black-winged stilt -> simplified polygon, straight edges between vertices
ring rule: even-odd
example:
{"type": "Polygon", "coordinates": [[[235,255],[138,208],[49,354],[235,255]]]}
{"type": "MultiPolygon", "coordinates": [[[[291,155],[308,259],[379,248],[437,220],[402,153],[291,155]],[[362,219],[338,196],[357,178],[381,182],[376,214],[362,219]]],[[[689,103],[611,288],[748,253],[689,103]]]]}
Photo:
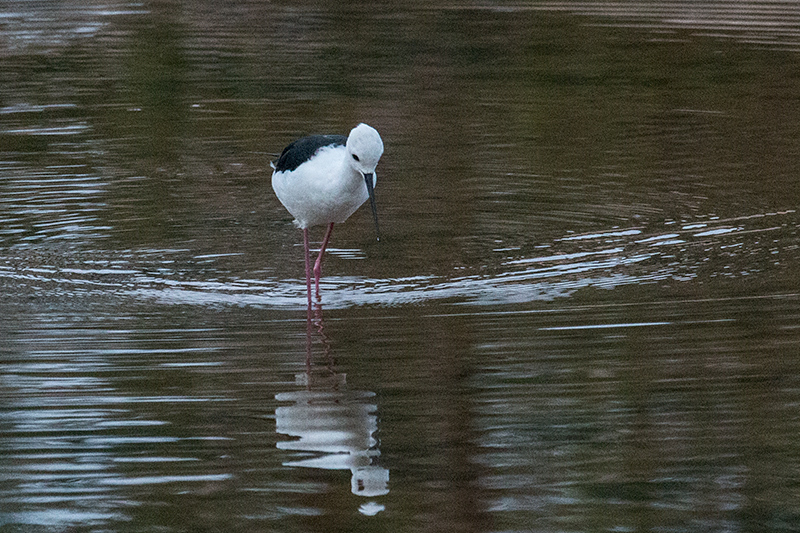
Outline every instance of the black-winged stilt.
{"type": "Polygon", "coordinates": [[[362,123],[351,130],[349,136],[335,135],[315,135],[304,137],[288,145],[277,160],[273,162],[272,186],[279,200],[295,218],[294,222],[297,227],[303,230],[307,294],[309,310],[312,302],[311,279],[311,264],[308,229],[312,226],[321,225],[328,226],[313,268],[317,298],[320,299],[319,286],[322,259],[335,223],[342,223],[369,198],[371,204],[378,241],[380,237],[374,192],[376,181],[375,169],[384,150],[381,138],[375,129],[362,123]]]}

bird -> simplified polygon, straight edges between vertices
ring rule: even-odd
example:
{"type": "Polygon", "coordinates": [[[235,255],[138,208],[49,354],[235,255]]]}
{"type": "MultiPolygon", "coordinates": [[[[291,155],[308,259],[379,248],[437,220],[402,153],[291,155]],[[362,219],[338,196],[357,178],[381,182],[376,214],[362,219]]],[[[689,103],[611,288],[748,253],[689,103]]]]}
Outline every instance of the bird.
{"type": "Polygon", "coordinates": [[[309,242],[309,228],[320,225],[327,227],[313,270],[317,300],[321,300],[319,287],[322,260],[333,230],[334,224],[343,223],[363,204],[369,199],[371,206],[377,238],[380,242],[380,232],[374,190],[377,180],[375,171],[384,150],[383,142],[377,130],[366,124],[360,123],[350,131],[349,135],[312,135],[300,138],[288,145],[271,165],[274,170],[272,176],[272,187],[278,199],[294,218],[294,223],[303,233],[307,298],[310,311],[312,302],[311,276],[312,272],[309,242]]]}

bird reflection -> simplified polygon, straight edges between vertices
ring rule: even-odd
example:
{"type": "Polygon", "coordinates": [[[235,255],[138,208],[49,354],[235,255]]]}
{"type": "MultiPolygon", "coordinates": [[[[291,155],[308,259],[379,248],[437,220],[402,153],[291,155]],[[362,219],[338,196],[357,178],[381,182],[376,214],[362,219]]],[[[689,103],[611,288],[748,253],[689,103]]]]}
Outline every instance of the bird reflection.
{"type": "Polygon", "coordinates": [[[305,467],[329,470],[350,470],[352,474],[351,481],[351,493],[367,497],[381,496],[388,493],[389,470],[372,463],[380,454],[374,434],[377,429],[376,405],[368,402],[375,394],[365,391],[336,391],[302,390],[277,394],[276,400],[293,403],[276,409],[277,432],[297,438],[297,440],[277,442],[278,449],[309,452],[314,453],[313,457],[284,462],[284,466],[305,467]]]}
{"type": "MultiPolygon", "coordinates": [[[[347,390],[346,374],[336,371],[334,358],[330,346],[330,341],[325,333],[321,307],[318,303],[313,311],[309,306],[306,371],[296,376],[296,381],[304,389],[276,394],[277,401],[290,403],[276,409],[276,432],[296,439],[276,443],[279,449],[306,452],[312,456],[284,462],[284,466],[351,471],[351,493],[364,497],[374,497],[388,494],[389,471],[375,463],[380,455],[377,440],[374,435],[377,430],[375,392],[347,390]],[[322,340],[324,365],[313,365],[312,338],[315,332],[322,340]]],[[[369,502],[361,506],[360,510],[363,514],[372,515],[383,510],[383,506],[374,502],[369,502]]]]}

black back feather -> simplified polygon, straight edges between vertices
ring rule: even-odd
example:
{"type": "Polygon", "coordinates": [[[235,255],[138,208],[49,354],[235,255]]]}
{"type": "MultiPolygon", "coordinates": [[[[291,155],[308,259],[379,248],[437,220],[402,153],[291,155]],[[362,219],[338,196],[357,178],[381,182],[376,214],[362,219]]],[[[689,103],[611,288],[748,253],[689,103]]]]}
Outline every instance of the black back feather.
{"type": "Polygon", "coordinates": [[[341,146],[346,145],[347,137],[342,135],[311,135],[297,140],[288,145],[283,151],[280,156],[274,163],[274,167],[277,172],[288,171],[293,171],[303,163],[309,159],[321,148],[328,146],[341,146]]]}

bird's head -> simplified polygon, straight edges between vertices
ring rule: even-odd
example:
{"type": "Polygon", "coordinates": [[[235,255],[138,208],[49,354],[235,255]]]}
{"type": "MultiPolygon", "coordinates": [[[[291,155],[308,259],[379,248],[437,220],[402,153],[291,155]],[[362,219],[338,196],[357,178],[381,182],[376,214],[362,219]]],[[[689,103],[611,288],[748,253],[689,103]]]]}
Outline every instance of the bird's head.
{"type": "Polygon", "coordinates": [[[347,157],[351,166],[364,176],[366,186],[369,197],[374,219],[377,237],[380,241],[380,235],[374,191],[374,173],[384,149],[381,137],[375,129],[362,123],[351,130],[346,143],[347,157]]]}
{"type": "Polygon", "coordinates": [[[346,146],[351,165],[363,175],[369,174],[373,174],[381,156],[384,150],[383,143],[379,134],[375,129],[362,123],[351,130],[346,142],[346,146]]]}

